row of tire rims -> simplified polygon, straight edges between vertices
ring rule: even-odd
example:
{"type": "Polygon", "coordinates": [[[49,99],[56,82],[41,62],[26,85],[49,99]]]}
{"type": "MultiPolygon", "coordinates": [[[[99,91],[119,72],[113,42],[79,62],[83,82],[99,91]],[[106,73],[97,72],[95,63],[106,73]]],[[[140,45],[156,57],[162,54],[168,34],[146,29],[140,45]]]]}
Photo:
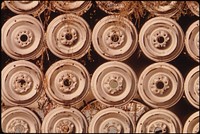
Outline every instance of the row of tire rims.
{"type": "MultiPolygon", "coordinates": [[[[2,28],[2,48],[7,55],[17,61],[12,62],[5,66],[1,73],[1,85],[2,101],[7,108],[4,109],[1,117],[2,127],[3,131],[11,133],[17,132],[26,133],[32,132],[78,133],[135,133],[152,133],[156,132],[167,133],[195,133],[199,132],[199,113],[195,112],[188,118],[183,126],[178,116],[168,109],[176,104],[181,99],[184,94],[191,105],[199,110],[199,66],[193,68],[184,79],[180,71],[174,66],[166,62],[172,61],[182,52],[184,45],[189,55],[194,61],[199,62],[199,20],[192,23],[189,27],[184,35],[183,31],[177,22],[170,18],[179,11],[173,5],[184,3],[180,2],[168,2],[153,9],[145,2],[140,2],[148,11],[154,13],[157,17],[148,20],[141,28],[139,34],[136,28],[129,19],[118,14],[123,8],[130,6],[132,2],[100,2],[96,2],[100,9],[110,14],[98,21],[92,32],[87,22],[81,16],[91,7],[92,3],[88,1],[62,2],[55,2],[49,3],[37,1],[5,1],[5,5],[12,11],[19,14],[7,20],[2,28]],[[130,57],[136,50],[138,43],[145,56],[156,62],[146,67],[138,77],[133,68],[122,62],[130,57]],[[86,67],[77,61],[89,51],[91,42],[96,51],[100,56],[108,61],[99,66],[91,76],[86,67]],[[37,59],[43,53],[46,46],[56,56],[62,59],[52,64],[47,70],[45,74],[33,63],[27,60],[37,59]],[[60,15],[52,20],[45,31],[40,21],[33,16],[42,12],[49,7],[46,5],[51,5],[51,10],[57,10],[65,14],[60,15]],[[138,95],[144,103],[137,101],[138,95]],[[84,107],[80,106],[87,103],[84,107]]],[[[195,15],[199,15],[197,6],[198,2],[185,2],[188,7],[195,15]]],[[[134,11],[130,10],[125,13],[129,14],[134,11]]]]}

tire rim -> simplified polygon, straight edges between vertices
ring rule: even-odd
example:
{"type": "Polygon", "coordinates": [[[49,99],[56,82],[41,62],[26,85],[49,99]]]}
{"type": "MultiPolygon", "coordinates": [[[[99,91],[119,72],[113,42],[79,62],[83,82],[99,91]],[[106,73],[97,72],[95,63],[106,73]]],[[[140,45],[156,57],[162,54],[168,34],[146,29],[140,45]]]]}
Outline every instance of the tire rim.
{"type": "Polygon", "coordinates": [[[124,111],[120,109],[116,108],[106,108],[106,109],[99,111],[92,119],[89,125],[89,133],[134,133],[135,131],[135,127],[131,119],[128,114],[124,111]]]}
{"type": "Polygon", "coordinates": [[[181,74],[178,69],[177,69],[173,66],[167,63],[161,63],[163,62],[159,63],[155,63],[145,68],[139,78],[138,87],[139,94],[143,101],[153,108],[157,108],[159,107],[163,108],[167,108],[171,107],[177,103],[181,98],[183,94],[183,78],[181,74]]]}
{"type": "Polygon", "coordinates": [[[73,13],[77,15],[81,15],[85,13],[92,5],[91,1],[53,1],[51,2],[52,4],[55,8],[56,9],[61,12],[66,13],[73,13]]]}
{"type": "Polygon", "coordinates": [[[45,117],[42,123],[42,133],[86,133],[87,131],[88,125],[87,121],[82,113],[78,110],[74,108],[57,107],[49,112],[45,117]]]}
{"type": "Polygon", "coordinates": [[[120,14],[120,16],[123,12],[124,15],[128,15],[132,13],[134,9],[133,4],[133,2],[121,1],[96,1],[96,3],[100,9],[109,14],[120,14]]]}
{"type": "Polygon", "coordinates": [[[115,61],[111,61],[103,64],[96,69],[92,77],[91,84],[91,89],[95,98],[102,103],[106,105],[111,105],[109,106],[118,105],[122,105],[128,102],[133,98],[136,93],[137,89],[137,77],[134,71],[127,65],[123,63],[115,61]]]}
{"type": "Polygon", "coordinates": [[[87,95],[90,85],[90,79],[89,74],[85,67],[81,64],[76,61],[68,59],[66,60],[61,60],[57,62],[50,66],[45,75],[47,83],[46,84],[46,90],[45,90],[49,98],[58,103],[58,104],[67,105],[73,105],[81,101],[87,95]]]}
{"type": "Polygon", "coordinates": [[[91,41],[91,32],[89,26],[86,21],[82,18],[76,15],[72,14],[64,14],[57,17],[53,20],[52,20],[48,26],[47,31],[47,43],[48,47],[53,54],[63,59],[70,58],[74,59],[78,59],[84,56],[88,51],[90,47],[91,41]]]}
{"type": "Polygon", "coordinates": [[[35,59],[39,57],[42,54],[44,46],[43,48],[43,41],[44,31],[42,26],[38,20],[33,17],[29,15],[17,15],[7,20],[7,22],[3,25],[2,30],[2,48],[7,55],[14,59],[18,60],[22,59],[26,60],[35,59]]]}
{"type": "Polygon", "coordinates": [[[199,131],[199,112],[198,111],[194,113],[193,113],[187,120],[184,125],[183,132],[184,133],[198,133],[199,131]]]}
{"type": "MultiPolygon", "coordinates": [[[[138,122],[138,120],[145,112],[149,110],[149,108],[143,104],[138,101],[133,100],[128,103],[122,106],[117,106],[115,107],[123,110],[127,113],[128,113],[131,118],[135,124],[137,120],[138,122]]],[[[95,100],[85,106],[81,111],[85,116],[86,117],[88,122],[91,122],[92,119],[95,114],[102,110],[106,108],[109,108],[109,106],[104,105],[101,103],[95,100]]]]}
{"type": "Polygon", "coordinates": [[[45,9],[45,2],[43,1],[5,1],[6,6],[13,12],[17,14],[38,14],[38,15],[44,11],[45,9]]]}
{"type": "Polygon", "coordinates": [[[190,104],[196,108],[200,109],[199,108],[199,66],[198,66],[194,68],[188,73],[188,75],[186,77],[184,85],[185,93],[187,99],[190,103],[190,104]]]}
{"type": "Polygon", "coordinates": [[[139,34],[139,41],[140,47],[145,55],[152,60],[158,62],[162,61],[164,62],[168,62],[175,59],[182,51],[184,47],[184,42],[183,44],[184,39],[184,35],[183,31],[177,22],[169,18],[163,17],[154,17],[146,22],[142,27],[139,34]]]}
{"type": "Polygon", "coordinates": [[[137,124],[136,131],[136,133],[182,133],[182,126],[181,122],[177,116],[175,114],[168,110],[164,109],[154,109],[145,113],[139,120],[137,124]]]}
{"type": "Polygon", "coordinates": [[[192,13],[199,17],[199,3],[196,1],[186,1],[186,3],[188,7],[191,11],[192,13]]]}
{"type": "Polygon", "coordinates": [[[8,103],[8,105],[13,105],[11,106],[17,105],[26,106],[31,104],[36,101],[36,100],[40,95],[42,91],[43,83],[42,84],[43,79],[43,75],[39,68],[34,64],[28,61],[20,60],[19,61],[15,61],[7,65],[2,71],[2,83],[2,101],[6,103],[8,103]]]}
{"type": "Polygon", "coordinates": [[[95,25],[92,36],[92,40],[94,47],[94,48],[99,55],[108,60],[115,60],[122,61],[128,59],[135,51],[137,47],[138,36],[137,31],[135,27],[132,23],[132,22],[125,18],[117,15],[110,15],[112,16],[107,16],[102,19],[95,25]]]}
{"type": "Polygon", "coordinates": [[[191,58],[192,58],[196,61],[199,62],[199,20],[196,21],[190,25],[191,26],[187,29],[186,33],[185,42],[186,49],[191,58]]]}
{"type": "Polygon", "coordinates": [[[147,11],[157,16],[171,17],[175,15],[178,11],[179,13],[179,9],[176,7],[180,6],[179,7],[183,5],[183,2],[173,1],[154,1],[148,2],[150,1],[146,2],[148,1],[142,1],[142,3],[146,10],[149,10],[147,11]]]}
{"type": "Polygon", "coordinates": [[[38,133],[40,132],[41,124],[39,119],[35,114],[35,113],[30,110],[26,108],[20,107],[13,107],[6,110],[2,113],[1,119],[2,127],[2,131],[6,133],[38,133]]]}

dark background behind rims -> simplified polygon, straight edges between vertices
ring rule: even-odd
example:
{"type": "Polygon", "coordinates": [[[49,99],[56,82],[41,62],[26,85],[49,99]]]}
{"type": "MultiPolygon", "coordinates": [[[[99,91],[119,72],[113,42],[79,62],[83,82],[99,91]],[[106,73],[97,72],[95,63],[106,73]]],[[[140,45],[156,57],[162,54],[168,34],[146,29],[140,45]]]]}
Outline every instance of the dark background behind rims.
{"type": "MultiPolygon", "coordinates": [[[[145,56],[144,55],[138,45],[138,47],[134,54],[128,59],[124,61],[123,62],[129,65],[136,73],[138,78],[143,70],[149,65],[156,62],[152,61],[145,56]]],[[[195,68],[194,67],[198,66],[198,63],[193,60],[192,59],[187,53],[185,47],[184,49],[180,55],[174,60],[170,62],[168,62],[176,67],[177,67],[182,74],[184,79],[191,69],[195,68]]],[[[197,109],[192,106],[187,100],[184,94],[181,99],[177,104],[170,108],[168,109],[170,110],[176,114],[180,119],[181,120],[183,125],[188,117],[193,113],[197,111],[197,109]]],[[[107,61],[98,55],[91,44],[91,56],[93,60],[94,61],[88,60],[88,54],[87,54],[82,58],[78,60],[80,62],[87,68],[88,72],[92,75],[96,68],[107,61]]],[[[97,22],[104,17],[108,15],[108,14],[104,12],[97,7],[95,2],[93,0],[92,4],[93,3],[92,7],[84,14],[82,16],[87,22],[92,30],[97,22]]],[[[182,28],[184,32],[185,33],[188,27],[195,21],[199,19],[198,17],[193,15],[193,16],[186,14],[188,15],[182,16],[181,16],[177,22],[182,28]]],[[[62,59],[55,56],[48,50],[49,57],[49,61],[45,52],[44,57],[44,64],[43,62],[44,68],[43,73],[45,74],[46,70],[55,62],[62,59]]],[[[6,8],[6,9],[1,10],[1,28],[5,22],[10,18],[16,15],[17,15],[6,8]]],[[[1,70],[9,63],[16,60],[10,58],[4,53],[2,49],[1,50],[1,70]]],[[[149,14],[147,13],[145,17],[141,18],[140,25],[136,24],[137,31],[139,32],[142,26],[146,21],[149,14]]],[[[48,24],[50,23],[52,19],[63,13],[55,12],[51,12],[51,16],[49,21],[48,24]]],[[[37,65],[38,65],[36,61],[41,60],[41,56],[35,60],[29,60],[37,65]]],[[[42,20],[44,20],[44,12],[40,15],[42,20]]],[[[133,17],[132,21],[134,25],[135,23],[135,19],[133,17]]],[[[142,100],[139,101],[143,102],[145,104],[142,100]]]]}

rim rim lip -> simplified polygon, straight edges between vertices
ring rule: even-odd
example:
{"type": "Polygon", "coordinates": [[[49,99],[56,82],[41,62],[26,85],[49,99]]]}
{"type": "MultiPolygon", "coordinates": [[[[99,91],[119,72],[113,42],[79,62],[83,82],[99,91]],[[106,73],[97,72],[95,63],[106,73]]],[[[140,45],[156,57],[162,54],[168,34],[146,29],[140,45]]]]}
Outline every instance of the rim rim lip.
{"type": "Polygon", "coordinates": [[[84,72],[86,77],[85,79],[87,79],[87,82],[85,86],[85,90],[86,90],[83,96],[77,100],[73,102],[71,102],[67,103],[71,105],[75,105],[77,104],[84,99],[85,95],[86,97],[88,93],[90,88],[90,77],[89,73],[85,67],[80,63],[77,61],[69,59],[64,59],[66,60],[60,60],[54,63],[50,66],[46,72],[45,76],[46,84],[45,92],[47,95],[49,97],[54,101],[59,104],[64,104],[66,103],[62,101],[70,101],[68,100],[62,100],[63,99],[59,98],[60,100],[55,99],[58,98],[52,91],[49,82],[50,84],[50,79],[55,70],[61,67],[62,66],[68,65],[73,66],[75,66],[82,69],[81,72],[84,72]]]}
{"type": "Polygon", "coordinates": [[[186,32],[185,39],[185,46],[188,53],[191,58],[199,63],[199,56],[195,55],[193,51],[191,50],[190,46],[189,42],[190,44],[189,39],[189,38],[191,34],[196,27],[196,25],[198,25],[197,27],[199,27],[199,21],[198,19],[197,21],[193,22],[189,27],[186,32]]]}
{"type": "MultiPolygon", "coordinates": [[[[178,14],[179,10],[175,8],[175,7],[168,10],[160,13],[159,11],[155,10],[155,8],[152,8],[146,5],[146,1],[141,1],[141,2],[143,6],[143,8],[144,6],[146,10],[151,13],[153,12],[154,15],[158,16],[173,17],[177,12],[178,14]],[[174,9],[173,11],[169,12],[167,11],[171,10],[174,9]],[[168,13],[165,13],[166,12],[168,13]]],[[[177,5],[181,5],[181,2],[180,4],[178,0],[176,4],[177,5]]]]}
{"type": "MultiPolygon", "coordinates": [[[[1,76],[3,80],[6,79],[7,75],[10,71],[16,67],[21,67],[19,66],[31,68],[33,70],[41,77],[42,80],[44,77],[44,76],[40,69],[34,64],[31,62],[24,60],[17,60],[19,61],[15,61],[10,63],[5,67],[3,69],[1,73],[1,76]]],[[[35,98],[31,98],[34,100],[32,100],[29,102],[28,102],[21,104],[11,101],[9,98],[5,98],[7,97],[3,95],[2,97],[2,101],[8,102],[10,105],[15,106],[15,105],[20,106],[25,106],[29,105],[33,103],[39,98],[42,93],[43,89],[43,84],[41,81],[40,85],[41,83],[40,87],[42,88],[39,89],[39,93],[38,91],[33,97],[35,98]]],[[[5,87],[5,83],[3,82],[1,82],[2,86],[2,89],[1,93],[4,94],[4,90],[2,90],[6,88],[3,87],[5,87]]],[[[29,99],[31,99],[30,97],[29,99]]]]}
{"type": "MultiPolygon", "coordinates": [[[[98,101],[103,104],[109,106],[120,106],[125,104],[131,101],[134,97],[137,91],[137,86],[138,80],[136,75],[134,71],[129,66],[124,63],[117,61],[111,61],[107,62],[99,66],[95,71],[92,76],[91,81],[91,90],[94,96],[97,100],[98,101]],[[94,85],[96,85],[96,81],[98,78],[99,74],[101,74],[104,70],[104,69],[116,67],[117,65],[120,69],[124,70],[127,69],[131,72],[131,76],[133,77],[135,85],[133,85],[134,89],[133,93],[129,99],[126,100],[128,101],[123,102],[122,100],[122,102],[118,104],[114,104],[108,103],[106,102],[110,102],[108,100],[104,101],[102,100],[104,100],[102,96],[98,95],[98,91],[96,90],[99,90],[94,88],[98,88],[94,85]],[[114,65],[116,66],[113,66],[114,65]]],[[[112,103],[116,103],[116,101],[112,101],[112,103]]],[[[129,92],[128,96],[130,94],[129,92]]]]}
{"type": "MultiPolygon", "coordinates": [[[[89,101],[88,105],[98,105],[98,107],[100,103],[100,108],[94,107],[93,109],[93,107],[89,109],[88,110],[87,106],[83,107],[80,111],[84,114],[88,122],[90,122],[93,116],[98,112],[101,110],[106,109],[104,108],[109,108],[109,106],[104,105],[98,101],[96,100],[94,100],[90,102],[89,101]],[[92,110],[96,111],[95,114],[91,114],[88,116],[85,114],[85,111],[88,111],[89,110],[93,111],[92,110]]],[[[136,121],[133,119],[131,120],[134,122],[137,122],[140,117],[146,112],[149,111],[149,107],[148,106],[144,104],[139,101],[135,100],[130,100],[132,101],[127,104],[127,105],[131,103],[134,103],[134,105],[142,105],[144,107],[145,111],[141,114],[139,116],[137,120],[136,118],[136,121]]],[[[121,106],[117,107],[119,106],[115,107],[116,108],[118,108],[125,111],[126,113],[130,114],[130,115],[132,118],[131,113],[132,115],[132,110],[130,109],[121,108],[121,106]]],[[[139,114],[140,112],[140,111],[138,112],[139,114]]],[[[137,113],[137,111],[135,112],[137,113]]],[[[92,111],[91,113],[93,113],[92,111]]]]}
{"type": "MultiPolygon", "coordinates": [[[[103,11],[108,14],[113,15],[119,15],[121,13],[116,13],[112,11],[109,11],[109,10],[105,8],[101,5],[102,3],[101,2],[103,1],[95,1],[98,7],[103,11]]],[[[127,15],[131,14],[134,10],[134,7],[133,9],[129,11],[126,15],[127,15]]],[[[111,2],[113,1],[109,1],[107,2],[111,2]]],[[[123,1],[122,0],[122,2],[123,2],[123,1]]]]}
{"type": "MultiPolygon", "coordinates": [[[[84,1],[84,2],[80,7],[70,10],[63,10],[63,8],[59,8],[61,7],[56,4],[55,8],[59,11],[67,14],[72,13],[73,13],[77,15],[81,15],[88,11],[91,7],[92,6],[92,2],[90,1],[84,1]],[[83,9],[82,10],[80,9],[82,6],[83,9]]],[[[52,1],[52,2],[54,5],[56,1],[52,1]]]]}
{"type": "MultiPolygon", "coordinates": [[[[184,80],[182,75],[176,67],[168,63],[162,62],[158,62],[160,63],[154,63],[146,67],[140,75],[139,77],[138,84],[138,92],[143,101],[148,105],[153,108],[169,108],[175,105],[182,97],[184,90],[183,92],[184,84],[184,80]],[[171,72],[180,79],[180,83],[179,83],[181,88],[180,91],[179,95],[181,96],[176,97],[176,100],[172,102],[168,102],[171,103],[163,106],[157,106],[156,104],[149,102],[149,97],[145,94],[143,87],[146,83],[144,83],[144,77],[150,72],[156,68],[156,69],[161,67],[167,69],[171,72]],[[176,72],[176,74],[175,74],[172,72],[176,72]]],[[[169,101],[175,98],[174,96],[169,100],[167,101],[169,101]]],[[[176,94],[178,90],[179,92],[178,88],[175,94],[176,94]]]]}
{"type": "Polygon", "coordinates": [[[35,18],[29,15],[17,15],[15,16],[14,16],[7,20],[2,27],[1,32],[2,35],[5,40],[1,40],[2,48],[5,53],[10,57],[16,60],[26,60],[35,59],[42,55],[43,51],[44,51],[44,47],[41,45],[43,45],[44,37],[44,30],[42,24],[35,18]],[[12,23],[14,24],[19,22],[15,22],[13,21],[18,19],[19,18],[24,18],[19,20],[22,21],[28,21],[32,23],[31,21],[35,22],[33,24],[37,25],[38,27],[42,32],[42,36],[39,45],[38,43],[38,48],[40,49],[37,53],[33,53],[37,50],[36,49],[32,52],[29,54],[25,54],[28,56],[22,56],[19,54],[16,55],[18,56],[11,54],[14,53],[16,53],[9,49],[8,47],[7,49],[7,45],[8,45],[5,36],[6,38],[6,33],[9,31],[10,27],[8,28],[6,27],[12,23]],[[9,52],[10,50],[12,53],[9,52]]]}
{"type": "MultiPolygon", "coordinates": [[[[188,86],[187,86],[189,83],[192,77],[193,76],[197,73],[199,73],[199,66],[194,67],[191,71],[190,69],[190,71],[187,75],[185,79],[184,86],[184,92],[186,96],[187,99],[192,106],[198,109],[199,109],[199,105],[197,105],[196,104],[194,99],[193,101],[193,98],[189,92],[188,86]]],[[[197,103],[199,104],[199,102],[197,103]]]]}
{"type": "MultiPolygon", "coordinates": [[[[47,133],[46,130],[47,129],[52,125],[50,124],[49,126],[49,124],[53,118],[54,117],[55,119],[57,115],[58,116],[61,113],[69,113],[67,114],[72,113],[70,114],[74,116],[75,114],[77,119],[81,118],[83,123],[84,123],[85,127],[85,131],[87,132],[88,124],[87,120],[83,114],[78,110],[72,107],[68,108],[63,107],[65,106],[59,106],[61,107],[56,107],[56,108],[52,110],[48,113],[47,114],[44,118],[43,122],[42,123],[41,129],[42,133],[47,133]]],[[[54,123],[53,125],[55,125],[54,123]]]]}
{"type": "Polygon", "coordinates": [[[129,113],[127,113],[123,110],[118,108],[112,107],[108,107],[110,108],[106,108],[102,110],[101,110],[93,116],[92,121],[91,119],[90,124],[88,128],[88,132],[90,133],[94,133],[95,125],[98,121],[98,119],[102,117],[107,114],[114,113],[119,113],[117,114],[121,113],[123,116],[124,117],[129,119],[129,123],[132,124],[132,129],[130,129],[130,131],[135,132],[136,127],[133,122],[131,118],[128,114],[129,113]]]}
{"type": "Polygon", "coordinates": [[[178,123],[178,126],[180,130],[179,133],[182,132],[182,124],[180,120],[177,115],[172,112],[166,109],[160,108],[156,108],[158,109],[153,109],[149,111],[148,111],[141,116],[137,123],[136,129],[136,133],[141,133],[141,130],[143,125],[140,124],[144,124],[145,121],[149,118],[153,116],[157,116],[154,114],[165,115],[166,115],[172,119],[175,119],[176,122],[174,123],[178,123]]]}
{"type": "MultiPolygon", "coordinates": [[[[41,123],[40,120],[34,112],[27,108],[18,106],[14,106],[16,107],[13,107],[6,109],[4,112],[3,111],[1,116],[2,118],[1,122],[4,122],[2,121],[4,116],[8,116],[13,114],[17,112],[18,111],[19,112],[26,113],[27,115],[27,113],[34,118],[37,123],[38,130],[34,130],[40,132],[41,130],[40,131],[41,127],[41,123]]],[[[26,122],[29,123],[30,126],[30,122],[26,122]]]]}
{"type": "MultiPolygon", "coordinates": [[[[183,127],[183,133],[190,133],[190,132],[188,132],[188,128],[193,119],[194,120],[195,118],[199,118],[199,111],[198,111],[189,116],[184,125],[184,127],[183,127]]],[[[198,122],[198,123],[200,123],[198,122]]],[[[191,133],[192,133],[192,132],[191,133]]]]}
{"type": "Polygon", "coordinates": [[[109,15],[105,17],[98,21],[95,25],[92,32],[92,43],[95,51],[103,58],[107,60],[118,61],[122,61],[126,60],[132,56],[136,50],[138,46],[138,33],[136,28],[130,20],[126,19],[126,18],[119,15],[109,15]],[[132,43],[132,46],[135,46],[131,48],[131,47],[127,50],[131,52],[124,54],[126,53],[120,54],[120,57],[113,57],[113,55],[105,56],[109,54],[104,55],[102,52],[101,47],[100,49],[99,44],[97,40],[98,36],[98,33],[101,29],[103,25],[104,26],[108,24],[110,22],[117,22],[118,20],[120,23],[124,21],[127,22],[123,24],[126,24],[127,23],[134,34],[135,38],[135,42],[132,43]],[[119,20],[120,17],[120,22],[119,20]],[[109,19],[110,17],[110,21],[109,19]]]}
{"type": "Polygon", "coordinates": [[[191,3],[195,2],[193,3],[196,4],[197,2],[198,6],[199,6],[198,2],[194,1],[196,2],[193,1],[186,1],[186,3],[191,12],[195,15],[199,17],[199,12],[195,12],[193,9],[192,7],[191,9],[191,3]]]}
{"type": "Polygon", "coordinates": [[[21,12],[16,10],[16,9],[13,9],[16,8],[14,5],[14,8],[10,5],[9,2],[10,1],[5,1],[6,6],[10,9],[8,10],[10,10],[15,13],[18,14],[35,14],[33,13],[39,11],[42,13],[45,9],[46,9],[43,3],[42,2],[44,1],[39,1],[40,3],[39,2],[38,8],[34,11],[34,8],[36,8],[37,6],[30,10],[28,11],[24,11],[22,10],[21,12]]]}
{"type": "Polygon", "coordinates": [[[140,30],[139,35],[139,45],[141,49],[145,56],[152,60],[156,62],[169,62],[177,58],[181,53],[184,48],[184,33],[182,29],[178,23],[172,19],[171,18],[163,17],[156,17],[152,18],[146,21],[140,30]],[[158,56],[157,56],[153,54],[147,50],[146,49],[145,45],[143,41],[144,35],[146,31],[150,26],[149,27],[149,23],[152,24],[152,23],[155,24],[157,23],[157,21],[161,22],[163,24],[168,24],[169,22],[173,24],[175,27],[176,25],[177,30],[179,31],[181,35],[180,36],[182,37],[181,42],[179,45],[182,45],[180,46],[177,45],[177,46],[173,52],[170,54],[177,54],[170,57],[165,58],[166,56],[170,56],[168,55],[164,56],[164,60],[163,57],[162,55],[162,57],[158,56]],[[154,57],[158,57],[160,58],[155,58],[150,55],[156,56],[154,57]],[[176,50],[177,48],[178,46],[178,50],[176,50]]]}
{"type": "MultiPolygon", "coordinates": [[[[86,54],[89,50],[91,48],[90,44],[91,46],[91,41],[92,35],[90,27],[86,21],[81,17],[77,15],[70,13],[66,13],[68,14],[62,14],[53,19],[49,24],[47,28],[47,32],[45,33],[50,33],[52,34],[47,34],[46,36],[46,40],[48,48],[54,55],[62,59],[76,59],[76,60],[81,58],[86,55],[86,54]],[[76,21],[81,23],[85,26],[86,32],[87,35],[88,33],[88,41],[86,37],[86,40],[82,48],[79,50],[77,51],[82,51],[77,54],[75,55],[73,54],[74,53],[70,54],[70,56],[65,56],[67,55],[66,53],[64,54],[54,46],[55,45],[50,42],[52,41],[50,41],[52,36],[53,36],[52,32],[54,28],[55,27],[61,23],[63,18],[65,18],[65,15],[68,19],[69,17],[73,20],[75,19],[76,21]],[[84,51],[82,50],[84,47],[84,51]],[[71,56],[72,54],[73,56],[71,56]]],[[[69,22],[69,19],[68,20],[69,22]]]]}

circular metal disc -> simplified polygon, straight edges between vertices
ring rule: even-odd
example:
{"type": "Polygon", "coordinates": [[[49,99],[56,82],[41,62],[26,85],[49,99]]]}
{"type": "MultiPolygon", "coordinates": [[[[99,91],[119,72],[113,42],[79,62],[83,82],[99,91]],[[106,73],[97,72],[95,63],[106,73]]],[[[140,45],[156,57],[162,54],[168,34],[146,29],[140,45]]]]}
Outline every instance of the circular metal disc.
{"type": "Polygon", "coordinates": [[[182,133],[182,126],[181,122],[177,116],[175,114],[168,110],[164,109],[154,109],[145,113],[139,120],[137,124],[136,131],[136,133],[182,133]]]}
{"type": "Polygon", "coordinates": [[[133,12],[134,8],[134,4],[133,3],[135,2],[127,1],[96,1],[96,3],[100,9],[109,14],[118,14],[122,15],[120,14],[128,15],[133,12]]]}
{"type": "Polygon", "coordinates": [[[2,32],[2,39],[1,44],[2,42],[2,48],[6,54],[12,58],[17,60],[21,59],[28,60],[37,58],[42,54],[43,50],[44,32],[43,27],[39,21],[35,18],[29,15],[17,15],[6,21],[1,30],[2,32]]]}
{"type": "Polygon", "coordinates": [[[46,88],[45,90],[49,98],[58,103],[64,105],[73,105],[81,101],[87,94],[90,87],[90,79],[89,74],[87,70],[83,65],[78,62],[73,60],[68,59],[66,60],[61,60],[57,62],[50,66],[45,75],[46,81],[46,88]]]}
{"type": "Polygon", "coordinates": [[[198,20],[194,22],[189,26],[189,27],[186,32],[185,39],[185,43],[186,49],[189,54],[195,61],[199,62],[199,48],[200,50],[199,45],[199,20],[198,20]]]}
{"type": "Polygon", "coordinates": [[[152,14],[156,15],[157,16],[170,17],[174,16],[178,11],[179,13],[179,9],[177,7],[183,6],[183,2],[177,1],[141,1],[143,5],[146,9],[147,10],[152,14]]]}
{"type": "Polygon", "coordinates": [[[49,112],[45,117],[42,123],[42,133],[85,133],[87,132],[88,124],[86,119],[82,113],[78,110],[74,108],[57,107],[49,112]]]}
{"type": "Polygon", "coordinates": [[[13,12],[17,14],[38,14],[42,13],[45,9],[45,5],[44,3],[46,2],[42,1],[5,1],[6,6],[13,12]]]}
{"type": "Polygon", "coordinates": [[[121,62],[113,61],[111,61],[103,64],[96,69],[92,77],[91,84],[91,89],[93,93],[93,94],[97,100],[106,105],[112,105],[110,106],[117,105],[122,105],[128,102],[133,98],[137,91],[137,77],[134,71],[127,65],[121,62]]]}
{"type": "Polygon", "coordinates": [[[51,52],[55,55],[63,59],[69,58],[74,59],[78,59],[84,56],[88,51],[90,47],[91,41],[91,32],[89,26],[85,20],[83,18],[73,14],[62,14],[64,15],[59,15],[59,16],[52,20],[48,26],[47,31],[47,38],[46,36],[47,41],[47,45],[51,52]]]}
{"type": "Polygon", "coordinates": [[[168,62],[175,59],[182,51],[184,47],[184,35],[183,31],[177,22],[169,18],[163,17],[154,17],[146,22],[142,27],[139,34],[139,41],[140,47],[145,55],[152,60],[158,62],[162,61],[164,62],[168,62]]]}
{"type": "Polygon", "coordinates": [[[184,85],[184,89],[186,97],[192,106],[193,106],[199,109],[199,66],[198,66],[194,68],[188,73],[188,75],[186,77],[184,85]]]}
{"type": "Polygon", "coordinates": [[[59,11],[66,13],[73,13],[77,15],[81,15],[85,13],[92,5],[91,1],[51,1],[52,5],[56,7],[55,8],[59,11]]]}
{"type": "Polygon", "coordinates": [[[88,129],[89,133],[133,133],[135,132],[135,128],[134,124],[131,119],[129,115],[124,111],[120,109],[116,108],[107,108],[100,111],[95,115],[94,116],[91,121],[88,129]]]}
{"type": "Polygon", "coordinates": [[[13,107],[4,111],[1,116],[1,127],[3,132],[6,133],[39,133],[41,128],[41,124],[39,119],[36,115],[35,113],[30,110],[26,108],[20,107],[13,107]]]}
{"type": "Polygon", "coordinates": [[[183,133],[198,133],[199,131],[199,111],[198,111],[194,113],[186,120],[186,121],[183,128],[183,133]]]}
{"type": "Polygon", "coordinates": [[[154,108],[158,108],[159,107],[163,108],[167,108],[171,107],[177,103],[181,98],[183,94],[183,78],[181,74],[178,69],[171,65],[170,64],[161,62],[162,63],[155,63],[150,65],[146,68],[144,70],[140,76],[139,78],[138,87],[139,94],[145,103],[154,108]]]}
{"type": "MultiPolygon", "coordinates": [[[[140,117],[141,116],[147,111],[150,109],[145,105],[137,101],[133,100],[130,101],[130,102],[122,106],[117,106],[115,107],[123,110],[127,113],[128,113],[131,118],[135,124],[137,122],[140,117]]],[[[92,119],[95,114],[104,109],[110,107],[105,105],[104,105],[101,103],[95,100],[85,106],[81,111],[86,117],[88,122],[91,122],[92,119]]]]}
{"type": "Polygon", "coordinates": [[[1,89],[2,97],[2,101],[9,104],[10,105],[14,106],[15,105],[19,105],[26,106],[36,101],[36,100],[40,95],[42,91],[43,83],[43,75],[40,69],[34,64],[28,61],[20,60],[19,61],[15,61],[11,63],[10,63],[2,70],[1,77],[2,78],[1,81],[2,88],[1,89]]]}
{"type": "Polygon", "coordinates": [[[92,40],[94,48],[99,55],[108,60],[115,60],[122,61],[128,59],[135,51],[137,47],[138,43],[138,36],[137,31],[135,27],[132,22],[125,18],[118,15],[110,15],[112,16],[107,16],[100,20],[95,26],[93,30],[92,36],[92,40]]]}
{"type": "Polygon", "coordinates": [[[199,5],[198,1],[186,1],[186,3],[188,7],[192,12],[194,14],[199,17],[199,5]]]}

